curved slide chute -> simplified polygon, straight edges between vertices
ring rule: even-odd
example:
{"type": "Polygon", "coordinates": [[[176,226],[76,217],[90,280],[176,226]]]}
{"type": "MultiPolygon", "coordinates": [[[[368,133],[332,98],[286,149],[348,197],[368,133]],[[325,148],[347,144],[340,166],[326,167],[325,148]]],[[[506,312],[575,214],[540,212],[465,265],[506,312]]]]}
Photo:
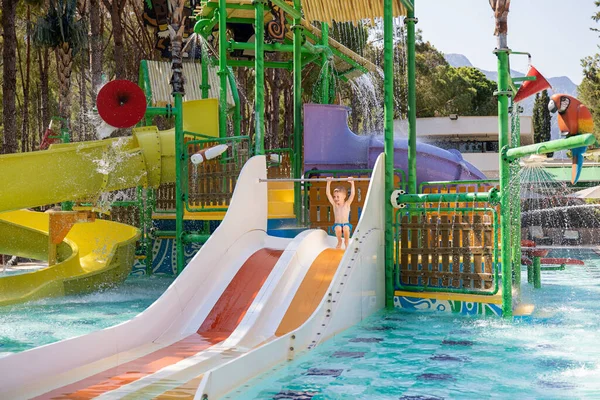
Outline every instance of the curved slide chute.
{"type": "MultiPolygon", "coordinates": [[[[35,271],[17,275],[11,275],[0,278],[0,306],[28,301],[40,298],[82,293],[109,287],[119,284],[125,280],[129,273],[135,257],[135,245],[140,233],[134,227],[110,221],[97,220],[92,223],[75,224],[57,250],[58,264],[35,271]]],[[[48,231],[49,219],[48,214],[23,210],[0,213],[0,253],[11,254],[41,260],[48,258],[48,231]]]]}
{"type": "MultiPolygon", "coordinates": [[[[382,136],[358,136],[348,128],[348,107],[337,105],[307,104],[304,107],[304,163],[306,171],[313,169],[321,170],[344,169],[372,169],[378,157],[383,151],[384,145],[382,136]]],[[[471,164],[464,160],[459,151],[449,151],[424,143],[417,143],[417,184],[428,181],[446,181],[486,179],[485,175],[471,164]]],[[[395,168],[408,172],[408,143],[406,139],[395,138],[394,143],[394,160],[395,168]]]]}

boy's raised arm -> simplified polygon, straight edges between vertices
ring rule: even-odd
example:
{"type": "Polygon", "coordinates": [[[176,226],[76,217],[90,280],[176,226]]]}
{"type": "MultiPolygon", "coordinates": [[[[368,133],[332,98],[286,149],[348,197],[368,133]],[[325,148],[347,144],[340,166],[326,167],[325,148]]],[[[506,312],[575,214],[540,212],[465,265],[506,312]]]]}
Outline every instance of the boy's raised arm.
{"type": "Polygon", "coordinates": [[[348,180],[350,182],[351,186],[351,191],[350,196],[347,201],[346,203],[350,205],[353,201],[355,197],[355,184],[353,178],[354,177],[349,177],[348,180]]]}
{"type": "Polygon", "coordinates": [[[334,201],[332,196],[331,193],[331,185],[332,179],[331,177],[327,177],[326,192],[327,197],[329,201],[332,205],[334,205],[334,201]]]}

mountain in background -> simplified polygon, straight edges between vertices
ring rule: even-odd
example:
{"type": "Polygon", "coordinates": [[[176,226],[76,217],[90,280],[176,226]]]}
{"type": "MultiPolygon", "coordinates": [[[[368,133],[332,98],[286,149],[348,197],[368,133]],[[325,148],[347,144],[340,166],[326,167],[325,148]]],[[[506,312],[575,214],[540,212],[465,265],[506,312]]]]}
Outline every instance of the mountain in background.
{"type": "MultiPolygon", "coordinates": [[[[571,79],[566,76],[562,76],[558,77],[546,78],[553,88],[548,90],[551,97],[554,93],[564,93],[576,97],[578,93],[578,87],[571,79]]],[[[461,54],[449,53],[451,54],[445,54],[446,61],[453,67],[474,67],[468,58],[461,54]]],[[[532,96],[519,103],[524,108],[523,115],[531,116],[532,114],[535,96],[532,96]]],[[[552,127],[551,138],[556,139],[560,138],[560,133],[558,129],[557,120],[555,115],[552,116],[552,127]]],[[[497,71],[489,71],[476,67],[485,74],[488,79],[493,81],[497,81],[497,71]]],[[[511,70],[511,76],[516,77],[525,76],[525,73],[519,71],[511,70]]]]}

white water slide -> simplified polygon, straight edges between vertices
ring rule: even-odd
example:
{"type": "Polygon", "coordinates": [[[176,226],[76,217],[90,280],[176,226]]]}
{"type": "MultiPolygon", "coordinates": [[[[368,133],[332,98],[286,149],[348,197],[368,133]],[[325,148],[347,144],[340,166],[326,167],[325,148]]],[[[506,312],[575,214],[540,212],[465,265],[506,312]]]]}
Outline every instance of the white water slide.
{"type": "Polygon", "coordinates": [[[384,306],[384,258],[383,254],[384,198],[383,154],[376,163],[365,205],[348,249],[344,251],[331,249],[336,240],[320,230],[307,230],[291,240],[267,236],[267,184],[258,182],[265,177],[266,165],[265,156],[257,156],[248,161],[241,173],[228,211],[222,223],[180,275],[157,301],[133,319],[116,326],[12,355],[0,359],[0,398],[100,398],[104,399],[169,397],[186,398],[218,398],[238,385],[359,322],[384,306]]]}

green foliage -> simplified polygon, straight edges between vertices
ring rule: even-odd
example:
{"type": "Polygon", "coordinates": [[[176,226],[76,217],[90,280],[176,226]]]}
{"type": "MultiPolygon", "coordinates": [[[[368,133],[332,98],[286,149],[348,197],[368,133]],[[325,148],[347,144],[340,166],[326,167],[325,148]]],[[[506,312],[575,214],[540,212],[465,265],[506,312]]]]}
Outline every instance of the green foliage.
{"type": "Polygon", "coordinates": [[[487,79],[483,73],[474,67],[463,67],[455,68],[448,65],[442,54],[428,42],[423,42],[419,40],[416,44],[417,98],[417,117],[426,117],[446,116],[450,114],[457,114],[467,116],[478,116],[495,115],[497,111],[497,102],[493,95],[496,85],[495,83],[487,79]]]}
{"type": "Polygon", "coordinates": [[[582,65],[584,74],[584,78],[578,89],[578,97],[590,110],[592,114],[594,122],[594,134],[599,141],[600,139],[600,54],[596,54],[582,60],[582,65]]]}
{"type": "Polygon", "coordinates": [[[548,141],[551,139],[551,115],[548,106],[550,99],[547,89],[540,93],[536,94],[533,111],[534,139],[535,144],[548,141]]]}
{"type": "Polygon", "coordinates": [[[47,12],[43,17],[39,17],[35,26],[33,33],[33,40],[35,44],[41,47],[56,48],[66,42],[73,51],[73,57],[79,51],[84,48],[87,42],[87,26],[84,20],[77,18],[77,0],[50,0],[47,12]]]}

